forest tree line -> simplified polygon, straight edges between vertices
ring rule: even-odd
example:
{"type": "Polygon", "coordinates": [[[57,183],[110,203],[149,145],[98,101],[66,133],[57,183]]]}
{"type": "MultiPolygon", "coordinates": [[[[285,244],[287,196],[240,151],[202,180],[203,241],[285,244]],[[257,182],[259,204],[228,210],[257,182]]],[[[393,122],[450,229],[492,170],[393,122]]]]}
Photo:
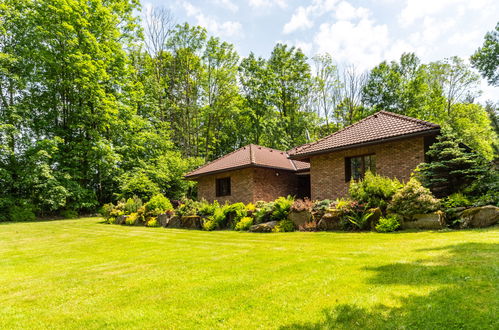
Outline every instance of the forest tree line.
{"type": "MultiPolygon", "coordinates": [[[[145,198],[160,192],[174,200],[193,193],[192,184],[182,179],[183,174],[201,164],[250,143],[286,150],[332,133],[382,109],[434,122],[458,134],[465,143],[491,161],[498,153],[498,103],[478,104],[480,76],[466,61],[457,57],[424,64],[415,54],[406,53],[397,61],[383,62],[368,72],[362,72],[352,66],[337,68],[333,55],[323,54],[308,58],[300,49],[277,43],[267,58],[251,54],[241,58],[233,45],[207,33],[203,27],[176,23],[169,11],[158,8],[140,17],[137,13],[142,8],[138,0],[3,0],[0,6],[0,217],[12,208],[26,208],[40,215],[51,214],[64,210],[91,211],[103,203],[134,195],[145,198]]],[[[471,61],[485,76],[490,68],[485,62],[490,58],[477,52],[471,61]]],[[[497,43],[497,32],[490,37],[497,43]]],[[[493,77],[488,82],[497,85],[493,77]]]]}

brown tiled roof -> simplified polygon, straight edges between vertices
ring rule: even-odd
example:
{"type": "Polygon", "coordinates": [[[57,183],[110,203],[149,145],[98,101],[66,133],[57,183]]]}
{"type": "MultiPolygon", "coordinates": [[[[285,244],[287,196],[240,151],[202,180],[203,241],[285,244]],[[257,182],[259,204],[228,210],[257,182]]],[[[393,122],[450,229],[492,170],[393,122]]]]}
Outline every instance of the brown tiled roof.
{"type": "Polygon", "coordinates": [[[373,143],[377,143],[409,136],[429,134],[433,132],[438,132],[440,126],[429,122],[385,111],[381,111],[363,119],[358,122],[317,141],[294,148],[288,152],[291,158],[296,159],[306,159],[307,156],[373,143]]]}
{"type": "Polygon", "coordinates": [[[263,167],[294,171],[309,170],[309,164],[305,162],[289,159],[288,154],[284,151],[269,148],[252,144],[250,144],[238,149],[215,160],[202,166],[184,176],[187,178],[193,178],[205,175],[211,174],[249,167],[263,167]]]}

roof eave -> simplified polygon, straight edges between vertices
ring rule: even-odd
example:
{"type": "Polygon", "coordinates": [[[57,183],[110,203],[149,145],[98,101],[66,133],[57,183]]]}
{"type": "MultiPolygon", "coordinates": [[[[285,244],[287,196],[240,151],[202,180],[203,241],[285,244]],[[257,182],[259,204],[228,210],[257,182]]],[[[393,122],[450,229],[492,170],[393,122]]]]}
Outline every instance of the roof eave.
{"type": "Polygon", "coordinates": [[[391,137],[373,140],[365,142],[338,147],[319,150],[312,152],[297,154],[293,155],[289,155],[289,158],[295,160],[302,160],[307,159],[311,156],[313,156],[342,150],[361,147],[376,144],[394,141],[409,138],[421,136],[434,135],[438,134],[440,131],[440,126],[435,128],[431,129],[413,133],[400,135],[391,137]]]}
{"type": "Polygon", "coordinates": [[[286,168],[271,166],[255,164],[246,164],[244,165],[212,171],[197,174],[189,175],[191,174],[184,175],[184,179],[194,180],[195,179],[205,176],[216,174],[233,171],[248,168],[254,167],[255,168],[262,168],[278,170],[284,171],[295,172],[299,172],[303,170],[304,169],[297,170],[286,168]]]}

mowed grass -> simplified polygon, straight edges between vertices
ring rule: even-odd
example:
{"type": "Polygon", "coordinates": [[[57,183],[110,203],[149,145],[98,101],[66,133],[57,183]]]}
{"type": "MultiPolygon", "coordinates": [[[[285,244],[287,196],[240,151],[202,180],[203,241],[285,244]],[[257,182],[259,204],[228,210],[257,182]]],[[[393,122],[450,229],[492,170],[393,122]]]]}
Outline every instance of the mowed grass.
{"type": "Polygon", "coordinates": [[[222,231],[209,232],[159,228],[129,227],[101,224],[96,217],[73,220],[0,224],[0,328],[141,328],[279,328],[288,329],[353,328],[422,329],[462,328],[476,329],[499,328],[499,227],[481,230],[426,232],[404,232],[392,234],[362,233],[301,233],[257,234],[222,231]]]}

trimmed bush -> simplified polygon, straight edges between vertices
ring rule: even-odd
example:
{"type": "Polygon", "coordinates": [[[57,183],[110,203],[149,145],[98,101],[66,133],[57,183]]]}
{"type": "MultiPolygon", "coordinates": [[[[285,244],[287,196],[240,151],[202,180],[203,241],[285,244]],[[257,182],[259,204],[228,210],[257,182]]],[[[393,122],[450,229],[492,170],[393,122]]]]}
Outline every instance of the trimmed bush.
{"type": "Polygon", "coordinates": [[[434,197],[428,188],[423,187],[419,181],[414,178],[412,178],[406,185],[395,194],[388,208],[391,213],[395,213],[401,215],[407,220],[411,220],[413,215],[429,213],[438,210],[440,204],[439,200],[434,197]]]}
{"type": "Polygon", "coordinates": [[[250,217],[244,217],[236,224],[234,229],[240,231],[247,231],[253,224],[253,219],[250,217]]]}
{"type": "Polygon", "coordinates": [[[295,228],[294,224],[291,220],[287,219],[286,219],[279,221],[272,231],[275,232],[291,232],[295,230],[295,228]]]}
{"type": "Polygon", "coordinates": [[[368,171],[365,175],[364,179],[357,181],[351,180],[349,188],[349,193],[351,198],[363,204],[368,208],[373,208],[378,207],[383,210],[385,210],[389,202],[395,194],[403,185],[396,179],[392,179],[378,175],[376,175],[368,171]]]}
{"type": "Polygon", "coordinates": [[[150,199],[148,203],[145,204],[145,212],[149,215],[156,216],[160,214],[164,213],[169,210],[173,210],[173,207],[171,203],[168,198],[161,194],[157,194],[150,199]]]}
{"type": "Polygon", "coordinates": [[[379,223],[377,224],[375,228],[377,232],[383,233],[392,232],[399,228],[400,226],[400,222],[397,216],[395,215],[391,215],[387,217],[382,217],[379,219],[379,223]]]}

